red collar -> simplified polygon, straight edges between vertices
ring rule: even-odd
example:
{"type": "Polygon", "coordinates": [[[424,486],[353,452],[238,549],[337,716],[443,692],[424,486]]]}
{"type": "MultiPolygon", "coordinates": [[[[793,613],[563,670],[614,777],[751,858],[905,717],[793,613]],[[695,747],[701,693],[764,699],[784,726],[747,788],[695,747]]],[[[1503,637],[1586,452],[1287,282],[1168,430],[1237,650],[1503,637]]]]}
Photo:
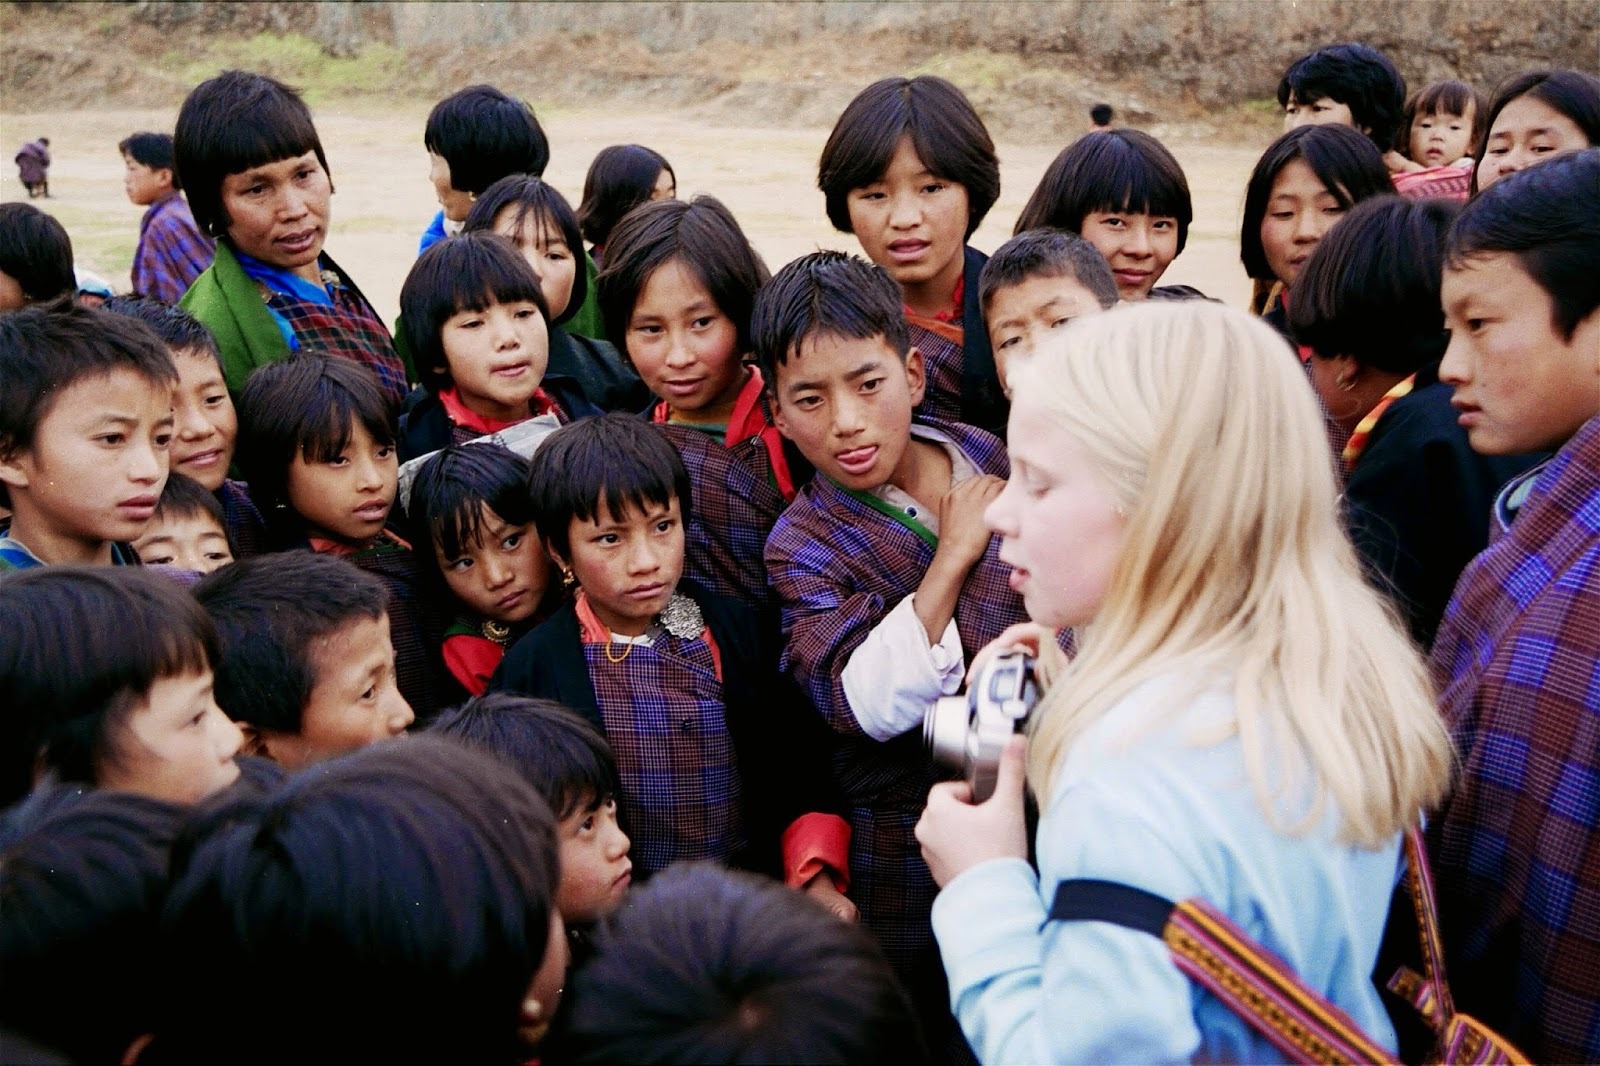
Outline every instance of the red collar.
{"type": "Polygon", "coordinates": [[[555,409],[555,401],[541,388],[536,390],[530,405],[530,415],[505,421],[491,419],[472,411],[462,402],[456,389],[441,390],[438,395],[452,423],[486,435],[495,433],[519,424],[529,418],[547,413],[555,409]]]}
{"type": "Polygon", "coordinates": [[[957,280],[952,295],[951,306],[930,316],[915,311],[908,306],[904,308],[907,315],[926,319],[930,317],[934,320],[949,323],[955,323],[962,320],[964,308],[965,276],[964,272],[957,280]]]}

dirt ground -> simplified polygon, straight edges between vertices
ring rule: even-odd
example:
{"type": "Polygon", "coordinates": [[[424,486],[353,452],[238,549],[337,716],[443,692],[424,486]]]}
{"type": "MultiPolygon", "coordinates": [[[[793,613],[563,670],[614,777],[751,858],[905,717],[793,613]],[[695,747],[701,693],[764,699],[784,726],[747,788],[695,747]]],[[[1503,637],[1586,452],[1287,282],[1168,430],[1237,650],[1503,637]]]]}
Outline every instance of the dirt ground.
{"type": "MultiPolygon", "coordinates": [[[[546,175],[576,205],[587,166],[599,148],[630,141],[650,145],[673,161],[681,197],[706,192],[725,201],[773,270],[808,250],[831,248],[860,252],[853,238],[831,230],[815,183],[816,161],[829,129],[734,127],[681,111],[540,108],[540,118],[552,142],[552,161],[546,175]]],[[[401,282],[415,258],[418,237],[436,209],[421,136],[427,104],[360,101],[346,108],[319,107],[315,113],[336,186],[328,251],[354,277],[387,320],[394,319],[401,282]]],[[[172,129],[174,110],[91,110],[0,115],[0,131],[8,156],[27,139],[49,136],[54,162],[50,171],[51,199],[33,202],[59,217],[71,235],[79,265],[97,272],[119,291],[126,290],[141,210],[125,199],[117,141],[137,129],[172,129]]],[[[1238,260],[1238,227],[1246,178],[1265,143],[1230,143],[1174,138],[1166,142],[1185,168],[1196,207],[1186,249],[1164,276],[1163,283],[1188,283],[1235,306],[1244,306],[1250,288],[1238,260]]],[[[1045,167],[1062,145],[1001,142],[1002,196],[974,237],[973,245],[989,252],[1002,243],[1045,167]]],[[[7,200],[26,198],[13,165],[7,163],[0,196],[7,200]]]]}

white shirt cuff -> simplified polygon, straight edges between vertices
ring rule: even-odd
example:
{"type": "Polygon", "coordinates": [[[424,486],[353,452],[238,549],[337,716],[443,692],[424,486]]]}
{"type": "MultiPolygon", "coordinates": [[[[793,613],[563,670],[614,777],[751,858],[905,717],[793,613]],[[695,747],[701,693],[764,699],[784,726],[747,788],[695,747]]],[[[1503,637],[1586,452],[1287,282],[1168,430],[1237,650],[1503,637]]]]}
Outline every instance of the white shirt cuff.
{"type": "Polygon", "coordinates": [[[964,675],[964,651],[953,619],[947,626],[939,642],[930,646],[922,623],[915,613],[912,596],[906,596],[883,618],[850,657],[840,676],[847,702],[863,732],[875,740],[886,741],[921,726],[926,711],[941,696],[958,692],[964,675]]]}

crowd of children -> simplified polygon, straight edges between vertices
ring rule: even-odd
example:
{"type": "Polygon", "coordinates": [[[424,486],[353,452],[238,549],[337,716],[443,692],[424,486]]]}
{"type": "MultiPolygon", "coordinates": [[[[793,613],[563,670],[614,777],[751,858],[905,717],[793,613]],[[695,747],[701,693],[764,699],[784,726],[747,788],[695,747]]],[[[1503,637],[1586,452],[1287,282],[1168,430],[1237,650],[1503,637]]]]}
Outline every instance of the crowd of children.
{"type": "Polygon", "coordinates": [[[231,70],[193,88],[171,134],[138,132],[118,145],[141,222],[129,296],[84,298],[62,225],[27,203],[0,205],[0,966],[0,1057],[33,1061],[911,1062],[1257,1059],[1305,1050],[1178,962],[1151,921],[1202,900],[1374,1048],[1416,1056],[1396,967],[1449,968],[1457,1007],[1541,1061],[1600,1058],[1600,657],[1594,572],[1600,553],[1600,79],[1574,70],[1523,73],[1489,96],[1454,80],[1414,92],[1380,51],[1342,43],[1301,56],[1282,77],[1285,125],[1242,189],[1241,259],[1256,288],[1249,315],[1162,280],[1196,222],[1184,169],[1159,139],[1102,118],[1058,155],[992,257],[967,243],[1000,195],[999,159],[981,117],[956,86],[932,75],[874,82],[840,115],[817,164],[828,217],[866,256],[817,251],[771,271],[718,198],[679,195],[669,161],[639,144],[599,152],[577,208],[541,178],[552,149],[528,104],[481,84],[435,106],[422,136],[439,202],[389,328],[326,248],[333,180],[311,112],[289,87],[231,70]],[[984,804],[923,748],[923,718],[998,647],[1029,648],[1045,696],[984,804]],[[1423,964],[1403,930],[1436,904],[1444,954],[1423,964]],[[1393,893],[1407,854],[1422,894],[1393,893]]]}

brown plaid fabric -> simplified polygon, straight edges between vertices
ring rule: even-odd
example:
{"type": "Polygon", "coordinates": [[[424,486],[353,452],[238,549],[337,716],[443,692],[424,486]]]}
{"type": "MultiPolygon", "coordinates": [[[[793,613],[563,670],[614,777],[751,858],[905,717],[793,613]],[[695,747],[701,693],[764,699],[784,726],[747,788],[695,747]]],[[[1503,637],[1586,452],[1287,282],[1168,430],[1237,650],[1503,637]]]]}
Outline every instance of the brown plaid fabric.
{"type": "Polygon", "coordinates": [[[641,876],[648,876],[677,861],[703,859],[731,862],[745,849],[739,772],[725,714],[723,686],[705,638],[680,639],[657,628],[654,646],[584,643],[583,654],[622,785],[621,805],[633,842],[632,857],[641,876]]]}

